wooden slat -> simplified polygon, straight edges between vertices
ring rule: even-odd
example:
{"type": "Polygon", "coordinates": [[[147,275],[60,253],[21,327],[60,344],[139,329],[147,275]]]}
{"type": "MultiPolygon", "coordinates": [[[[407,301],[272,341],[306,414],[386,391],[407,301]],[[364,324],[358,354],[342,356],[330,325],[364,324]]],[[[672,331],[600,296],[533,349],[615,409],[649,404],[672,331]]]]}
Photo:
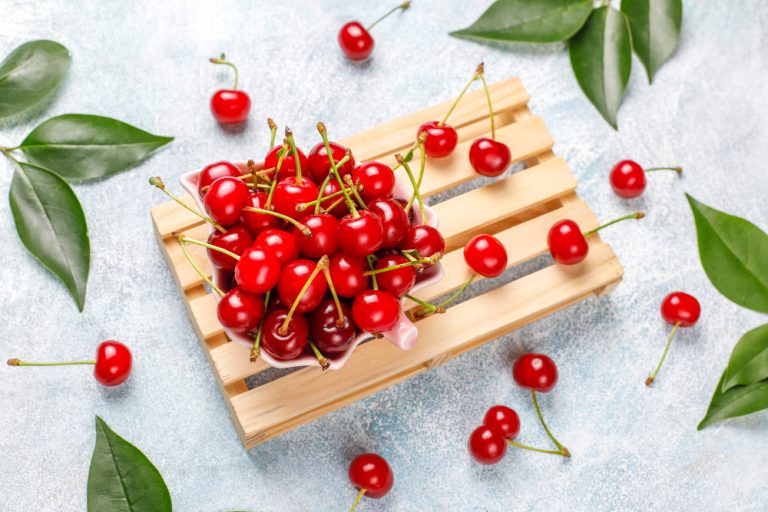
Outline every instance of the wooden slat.
{"type": "MultiPolygon", "coordinates": [[[[187,210],[181,207],[173,201],[168,201],[154,207],[150,210],[155,226],[156,233],[163,239],[169,238],[174,231],[182,231],[203,223],[201,219],[187,210]]],[[[193,208],[197,209],[195,202],[191,196],[187,194],[180,195],[181,201],[193,208]]]]}

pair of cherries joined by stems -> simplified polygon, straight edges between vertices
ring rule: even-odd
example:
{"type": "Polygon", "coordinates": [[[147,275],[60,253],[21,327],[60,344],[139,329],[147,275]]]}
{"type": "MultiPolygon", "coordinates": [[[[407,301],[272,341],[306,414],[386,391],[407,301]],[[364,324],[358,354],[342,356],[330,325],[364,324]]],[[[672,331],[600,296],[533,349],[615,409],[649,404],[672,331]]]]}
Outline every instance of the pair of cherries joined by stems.
{"type": "Polygon", "coordinates": [[[349,60],[354,61],[364,61],[370,56],[374,48],[374,40],[370,32],[377,24],[398,10],[405,10],[409,8],[411,3],[410,1],[405,1],[390,10],[367,27],[364,27],[359,21],[352,21],[345,24],[340,30],[338,36],[338,41],[342,50],[349,60]]]}

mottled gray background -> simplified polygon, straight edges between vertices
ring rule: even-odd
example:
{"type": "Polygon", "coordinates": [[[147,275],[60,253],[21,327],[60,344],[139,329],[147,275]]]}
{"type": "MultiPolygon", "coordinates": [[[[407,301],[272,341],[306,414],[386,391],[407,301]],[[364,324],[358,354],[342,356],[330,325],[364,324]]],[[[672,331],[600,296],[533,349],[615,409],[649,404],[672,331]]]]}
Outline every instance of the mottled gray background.
{"type": "MultiPolygon", "coordinates": [[[[95,413],[144,450],[164,475],[178,511],[344,510],[355,496],[345,474],[351,457],[366,449],[385,454],[396,472],[395,489],[384,500],[363,502],[359,510],[765,510],[768,414],[762,413],[695,432],[732,346],[743,332],[767,320],[719,297],[699,267],[692,218],[682,192],[767,228],[768,80],[768,1],[686,2],[681,47],[651,88],[637,60],[616,133],[600,118],[578,90],[562,45],[490,47],[450,38],[447,32],[472,22],[490,1],[416,0],[411,11],[376,27],[376,56],[367,64],[354,66],[343,59],[335,39],[339,26],[352,17],[370,20],[387,7],[380,1],[136,1],[132,2],[4,0],[0,9],[0,54],[36,37],[59,40],[74,53],[66,83],[44,112],[0,126],[0,144],[14,145],[44,116],[75,111],[113,116],[177,140],[138,168],[104,181],[75,187],[88,217],[93,253],[86,310],[80,315],[62,287],[30,257],[17,239],[6,200],[0,201],[3,299],[0,338],[2,358],[63,359],[90,356],[99,340],[115,337],[131,345],[136,369],[128,384],[113,390],[98,387],[87,368],[0,370],[0,511],[83,511],[95,413]],[[609,297],[588,300],[247,452],[242,450],[173,282],[154,240],[148,209],[165,199],[145,183],[149,175],[162,174],[170,184],[183,172],[215,160],[260,157],[269,138],[262,121],[268,115],[293,127],[300,141],[313,137],[314,123],[320,118],[340,137],[455,95],[481,58],[491,81],[519,75],[532,95],[531,109],[543,117],[579,180],[579,192],[605,220],[638,207],[648,210],[647,220],[605,233],[626,267],[625,282],[609,297]],[[465,440],[488,406],[498,401],[518,409],[523,421],[521,441],[545,445],[527,394],[513,384],[509,369],[512,357],[532,348],[549,354],[560,364],[561,380],[555,391],[541,398],[552,428],[575,455],[571,461],[513,450],[495,467],[480,467],[469,458],[465,440]],[[241,65],[241,83],[254,99],[250,125],[242,134],[227,134],[214,123],[207,108],[210,93],[231,81],[226,71],[209,65],[205,59],[224,50],[241,65]],[[698,295],[704,311],[698,327],[680,333],[656,385],[647,390],[642,381],[659,358],[668,329],[657,313],[661,298],[675,288],[698,295]],[[658,173],[651,180],[645,198],[630,204],[612,195],[606,178],[611,164],[626,156],[648,164],[683,164],[684,178],[658,173]]],[[[0,163],[0,189],[5,195],[11,179],[11,166],[0,163]]]]}

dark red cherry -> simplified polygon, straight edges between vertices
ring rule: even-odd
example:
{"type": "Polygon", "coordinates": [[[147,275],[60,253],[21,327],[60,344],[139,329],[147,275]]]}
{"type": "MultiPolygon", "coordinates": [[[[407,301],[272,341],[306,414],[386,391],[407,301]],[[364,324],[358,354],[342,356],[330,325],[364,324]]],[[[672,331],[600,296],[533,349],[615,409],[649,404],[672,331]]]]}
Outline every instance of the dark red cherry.
{"type": "Polygon", "coordinates": [[[394,194],[395,184],[395,178],[394,173],[389,165],[374,161],[363,163],[354,168],[352,175],[353,183],[362,186],[360,193],[363,200],[366,204],[378,198],[389,198],[394,194]]]}
{"type": "Polygon", "coordinates": [[[337,294],[343,297],[351,298],[356,296],[368,287],[369,279],[363,274],[367,269],[365,258],[358,256],[352,256],[339,252],[334,255],[330,258],[329,269],[332,281],[337,294]]]}
{"type": "Polygon", "coordinates": [[[421,125],[418,130],[417,136],[424,132],[428,133],[424,145],[426,155],[433,158],[441,158],[450,155],[454,150],[458,142],[458,136],[456,130],[449,125],[444,124],[437,121],[428,121],[421,125]]]}
{"type": "MultiPolygon", "coordinates": [[[[243,211],[241,215],[243,222],[254,238],[262,231],[267,229],[280,227],[281,221],[277,216],[267,214],[249,211],[243,211]]],[[[256,192],[251,194],[246,206],[264,210],[268,210],[271,208],[267,208],[268,194],[261,192],[256,192]]]]}
{"type": "MultiPolygon", "coordinates": [[[[406,266],[404,267],[376,274],[377,283],[380,289],[388,292],[399,298],[408,293],[413,287],[416,281],[416,272],[413,266],[406,266]]],[[[383,269],[407,263],[408,259],[399,254],[382,256],[375,264],[375,269],[383,269]]]]}
{"type": "Polygon", "coordinates": [[[332,255],[337,252],[338,244],[338,220],[333,216],[329,214],[313,214],[301,219],[302,223],[311,230],[311,236],[307,236],[294,226],[292,230],[292,234],[300,253],[306,257],[318,259],[325,255],[332,255]]]}
{"type": "Polygon", "coordinates": [[[374,46],[374,40],[368,31],[363,25],[356,21],[352,21],[345,24],[341,29],[338,35],[338,39],[340,47],[349,59],[355,61],[361,61],[367,59],[373,50],[374,46]]]}
{"type": "Polygon", "coordinates": [[[464,258],[467,264],[476,272],[486,277],[491,278],[501,275],[506,269],[508,259],[506,250],[499,240],[491,235],[486,234],[482,234],[474,237],[468,242],[463,251],[464,258]]]}
{"type": "MultiPolygon", "coordinates": [[[[313,260],[300,259],[287,264],[281,274],[278,284],[278,294],[282,303],[290,308],[298,297],[317,265],[313,260]]],[[[306,313],[316,308],[322,300],[327,290],[327,283],[321,271],[315,275],[306,291],[302,294],[295,312],[306,313]]]]}
{"type": "Polygon", "coordinates": [[[297,259],[299,255],[298,247],[294,238],[291,234],[281,229],[268,229],[261,232],[254,241],[253,246],[269,250],[276,256],[281,267],[283,267],[289,263],[297,259]]]}
{"type": "MultiPolygon", "coordinates": [[[[316,183],[321,184],[329,174],[331,167],[327,152],[324,143],[321,142],[312,148],[308,156],[308,171],[310,176],[316,183]]],[[[329,142],[333,158],[336,164],[345,157],[347,148],[335,142],[329,142]]],[[[355,166],[354,156],[350,155],[350,159],[338,169],[339,174],[342,178],[346,175],[351,174],[355,166]]]]}
{"type": "Polygon", "coordinates": [[[338,238],[340,249],[347,254],[354,256],[366,256],[374,253],[382,246],[384,233],[382,222],[375,214],[365,210],[361,210],[358,217],[354,217],[353,214],[346,215],[339,223],[338,232],[338,238]]]}
{"type": "Polygon", "coordinates": [[[309,321],[310,337],[320,350],[325,354],[337,354],[346,351],[354,340],[356,333],[349,308],[343,303],[341,303],[342,322],[335,302],[331,299],[324,299],[311,314],[309,321]]]}
{"type": "Polygon", "coordinates": [[[277,307],[266,315],[263,323],[261,348],[275,358],[281,360],[290,360],[295,359],[303,354],[306,348],[308,340],[308,323],[302,314],[294,314],[291,318],[285,331],[281,329],[288,315],[288,310],[284,307],[277,307]]]}
{"type": "Polygon", "coordinates": [[[519,386],[539,392],[547,392],[554,388],[558,379],[558,374],[557,367],[552,359],[545,355],[541,354],[529,353],[521,356],[516,360],[513,366],[513,378],[519,386]]]}
{"type": "Polygon", "coordinates": [[[215,221],[224,226],[231,226],[239,222],[242,210],[246,205],[250,197],[250,192],[248,187],[241,179],[225,176],[216,179],[210,186],[203,200],[206,211],[215,221]]]}
{"type": "Polygon", "coordinates": [[[297,219],[306,213],[296,211],[299,204],[315,201],[319,194],[316,185],[309,178],[303,178],[300,185],[295,177],[288,177],[278,182],[275,189],[273,199],[273,206],[275,211],[292,218],[297,219]]]}
{"type": "Polygon", "coordinates": [[[565,219],[555,223],[550,230],[547,239],[549,249],[552,256],[559,264],[570,265],[576,264],[584,260],[588,253],[589,247],[585,238],[582,233],[581,229],[575,221],[569,219],[565,219]]]}
{"type": "Polygon", "coordinates": [[[470,148],[469,157],[472,166],[478,174],[489,177],[495,177],[501,175],[509,166],[511,159],[511,154],[507,145],[498,141],[488,138],[483,137],[475,140],[470,148]]]}
{"type": "Polygon", "coordinates": [[[226,161],[220,161],[210,164],[202,169],[199,175],[198,182],[198,191],[201,197],[204,196],[207,191],[203,191],[202,189],[211,185],[213,181],[220,177],[227,176],[236,178],[243,174],[237,165],[226,161]]]}
{"type": "Polygon", "coordinates": [[[397,247],[400,242],[404,237],[410,225],[408,215],[399,201],[391,198],[379,198],[368,203],[368,210],[378,216],[382,223],[384,231],[383,242],[381,247],[385,249],[397,247]]]}
{"type": "Polygon", "coordinates": [[[223,326],[239,332],[248,332],[258,327],[264,314],[264,300],[263,296],[249,293],[241,288],[236,287],[225,294],[218,303],[217,308],[217,315],[220,322],[223,326]]]}
{"type": "Polygon", "coordinates": [[[106,340],[99,344],[97,348],[96,361],[94,368],[94,378],[101,384],[109,387],[118,385],[122,383],[129,377],[132,366],[132,356],[130,351],[127,346],[120,342],[115,340],[106,340]]]}
{"type": "Polygon", "coordinates": [[[503,405],[494,405],[487,411],[483,421],[484,425],[497,430],[503,434],[505,438],[512,440],[518,435],[520,428],[520,420],[518,414],[512,409],[503,405]]]}
{"type": "Polygon", "coordinates": [[[369,333],[380,333],[388,331],[394,328],[399,321],[401,309],[399,302],[393,294],[380,290],[366,290],[356,296],[353,302],[351,310],[354,323],[361,329],[369,333]]]}
{"type": "MultiPolygon", "coordinates": [[[[281,165],[279,174],[277,176],[278,181],[291,177],[296,175],[296,163],[292,151],[286,154],[281,165]]],[[[276,168],[279,160],[278,151],[282,150],[282,145],[278,145],[268,152],[264,160],[264,168],[267,169],[276,168]]],[[[299,164],[304,172],[308,167],[308,161],[306,155],[297,147],[297,153],[299,157],[299,164]]]]}
{"type": "Polygon", "coordinates": [[[215,119],[222,124],[238,124],[243,122],[247,119],[251,106],[251,101],[249,95],[245,92],[241,90],[219,90],[212,96],[210,105],[211,111],[215,119]]]}
{"type": "Polygon", "coordinates": [[[410,250],[416,249],[422,258],[427,258],[439,253],[442,254],[445,250],[445,240],[437,229],[428,225],[416,225],[409,228],[400,244],[401,249],[410,250]]]}
{"type": "Polygon", "coordinates": [[[630,160],[622,160],[615,165],[610,174],[610,183],[615,193],[623,198],[634,198],[640,196],[646,188],[647,183],[645,173],[642,167],[637,162],[630,160]]]}
{"type": "Polygon", "coordinates": [[[365,453],[355,458],[351,463],[349,469],[349,476],[350,480],[355,487],[359,489],[365,489],[365,496],[371,498],[380,498],[387,494],[393,486],[394,482],[394,478],[393,473],[389,465],[384,458],[374,453],[365,453]]]}
{"type": "Polygon", "coordinates": [[[669,294],[664,299],[661,306],[661,314],[664,320],[670,324],[674,325],[679,323],[681,327],[689,327],[695,324],[700,317],[701,309],[699,301],[694,297],[684,292],[677,291],[669,294]]]}
{"type": "MultiPolygon", "coordinates": [[[[239,256],[252,245],[253,241],[249,232],[243,225],[239,224],[228,227],[226,233],[215,230],[208,236],[208,243],[215,246],[225,249],[239,256]]],[[[212,249],[207,249],[208,256],[214,266],[224,270],[234,270],[237,260],[228,255],[212,249]]]]}
{"type": "MultiPolygon", "coordinates": [[[[343,199],[343,196],[334,196],[334,197],[321,200],[320,205],[326,212],[331,214],[336,218],[340,219],[349,214],[350,211],[346,203],[343,199]],[[342,202],[338,200],[342,198],[342,202]]],[[[341,187],[336,180],[330,180],[323,191],[323,197],[330,196],[330,195],[341,191],[341,187]]]]}
{"type": "Polygon", "coordinates": [[[485,425],[481,425],[472,432],[469,439],[469,450],[474,459],[483,464],[489,465],[497,463],[504,457],[507,447],[507,443],[502,433],[498,430],[485,425]]]}
{"type": "Polygon", "coordinates": [[[280,264],[278,258],[271,250],[258,247],[251,247],[242,254],[235,268],[235,278],[238,285],[247,291],[256,294],[264,294],[276,285],[280,277],[280,264]]]}

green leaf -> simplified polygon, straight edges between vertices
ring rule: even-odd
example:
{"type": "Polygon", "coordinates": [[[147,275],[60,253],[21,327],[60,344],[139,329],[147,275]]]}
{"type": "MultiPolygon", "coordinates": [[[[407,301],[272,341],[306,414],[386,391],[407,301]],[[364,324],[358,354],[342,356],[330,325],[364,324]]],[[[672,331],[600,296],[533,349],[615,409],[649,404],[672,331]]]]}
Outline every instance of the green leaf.
{"type": "Polygon", "coordinates": [[[727,298],[739,305],[768,314],[768,235],[750,222],[742,218],[730,215],[712,208],[698,201],[690,195],[686,194],[694,216],[697,232],[699,253],[702,265],[708,277],[717,290],[727,298]]]}
{"type": "Polygon", "coordinates": [[[57,42],[45,40],[38,40],[23,44],[14,50],[0,65],[0,118],[16,115],[34,106],[54,92],[63,79],[70,64],[70,55],[67,49],[57,42]]]}
{"type": "Polygon", "coordinates": [[[628,83],[631,70],[631,40],[628,22],[623,14],[610,7],[605,6],[594,10],[583,28],[568,42],[568,47],[571,64],[578,83],[588,98],[601,114],[613,127],[617,128],[616,116],[628,83]]]}
{"type": "Polygon", "coordinates": [[[753,384],[768,379],[768,323],[744,334],[734,348],[730,357],[721,391],[725,391],[738,385],[744,385],[753,384]]]}
{"type": "Polygon", "coordinates": [[[628,17],[631,29],[633,48],[646,69],[651,84],[655,74],[671,56],[677,48],[679,40],[682,20],[682,0],[621,0],[621,10],[628,17]]]}
{"type": "Polygon", "coordinates": [[[449,33],[454,37],[477,40],[508,42],[534,42],[545,43],[565,40],[573,36],[584,24],[592,10],[593,4],[592,0],[497,0],[470,27],[449,33]]]}
{"type": "Polygon", "coordinates": [[[724,372],[716,388],[706,415],[696,429],[701,430],[713,424],[724,420],[749,414],[768,408],[768,380],[745,386],[738,386],[723,392],[722,388],[726,374],[724,372]]]}
{"type": "Polygon", "coordinates": [[[96,416],[96,441],[89,472],[87,490],[87,512],[170,512],[172,508],[171,497],[162,476],[148,458],[137,448],[112,431],[102,419],[96,416]]]}
{"type": "Polygon", "coordinates": [[[63,282],[75,300],[81,312],[84,306],[90,259],[90,247],[86,223],[82,208],[75,194],[67,183],[51,171],[28,163],[20,162],[16,167],[9,191],[9,201],[18,234],[27,249],[47,268],[63,282]]]}
{"type": "Polygon", "coordinates": [[[105,177],[133,166],[155,150],[173,140],[173,138],[154,135],[118,120],[99,116],[79,114],[66,114],[49,119],[35,128],[22,143],[20,148],[31,162],[49,168],[70,182],[75,182],[105,177]]]}

